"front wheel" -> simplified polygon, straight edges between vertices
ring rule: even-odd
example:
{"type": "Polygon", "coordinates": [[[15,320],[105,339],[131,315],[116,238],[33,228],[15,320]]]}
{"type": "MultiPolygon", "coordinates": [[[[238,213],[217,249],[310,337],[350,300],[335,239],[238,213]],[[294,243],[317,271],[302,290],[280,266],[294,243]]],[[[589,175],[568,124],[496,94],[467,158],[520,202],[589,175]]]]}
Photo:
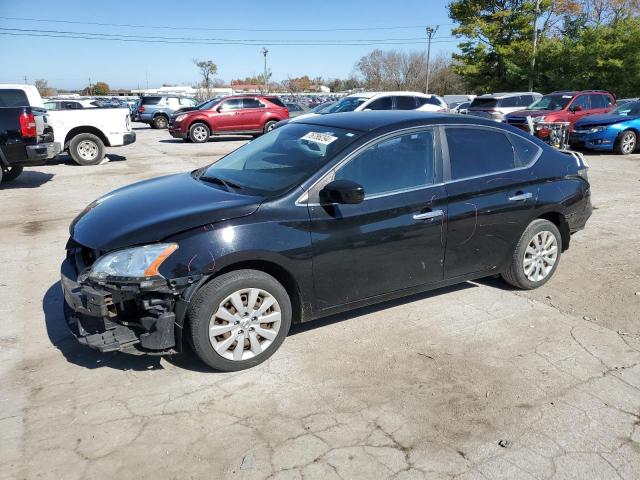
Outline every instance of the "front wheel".
{"type": "Polygon", "coordinates": [[[201,123],[195,123],[189,127],[189,138],[192,142],[197,143],[203,143],[207,142],[210,136],[210,130],[205,124],[201,123]]]}
{"type": "Polygon", "coordinates": [[[238,270],[217,277],[207,284],[197,293],[188,310],[188,319],[190,326],[191,342],[195,352],[204,363],[219,371],[236,371],[252,367],[265,361],[280,347],[290,328],[292,317],[291,301],[285,288],[273,277],[263,272],[255,270],[238,270]]]}
{"type": "Polygon", "coordinates": [[[622,132],[622,133],[616,142],[614,149],[615,148],[616,153],[623,155],[628,155],[633,153],[637,145],[637,137],[635,132],[629,130],[622,132]]]}
{"type": "Polygon", "coordinates": [[[6,182],[15,180],[23,171],[24,167],[22,166],[13,166],[4,171],[0,171],[0,181],[4,181],[6,182]]]}
{"type": "Polygon", "coordinates": [[[103,142],[98,136],[88,133],[82,133],[74,137],[69,144],[69,153],[73,160],[80,165],[84,166],[97,165],[101,163],[105,155],[105,147],[103,142]]]}
{"type": "Polygon", "coordinates": [[[538,288],[546,283],[555,272],[559,263],[562,247],[562,240],[561,235],[556,225],[546,219],[537,219],[530,223],[522,235],[514,251],[509,265],[502,275],[505,281],[515,287],[526,290],[538,288]]]}

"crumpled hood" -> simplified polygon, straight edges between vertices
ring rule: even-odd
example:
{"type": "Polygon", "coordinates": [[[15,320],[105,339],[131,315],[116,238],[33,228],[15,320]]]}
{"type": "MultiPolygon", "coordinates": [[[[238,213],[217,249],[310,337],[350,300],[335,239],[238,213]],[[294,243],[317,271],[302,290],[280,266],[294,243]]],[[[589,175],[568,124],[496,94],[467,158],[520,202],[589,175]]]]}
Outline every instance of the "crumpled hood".
{"type": "Polygon", "coordinates": [[[613,114],[594,114],[579,120],[575,125],[576,129],[594,126],[610,125],[616,123],[624,122],[632,120],[639,117],[637,116],[628,116],[613,114]]]}
{"type": "Polygon", "coordinates": [[[260,205],[262,198],[223,191],[215,185],[202,182],[193,177],[190,172],[151,179],[120,188],[91,203],[75,218],[70,227],[70,234],[75,241],[87,247],[103,251],[108,251],[129,246],[159,241],[180,232],[207,224],[248,215],[254,212],[260,205]]]}

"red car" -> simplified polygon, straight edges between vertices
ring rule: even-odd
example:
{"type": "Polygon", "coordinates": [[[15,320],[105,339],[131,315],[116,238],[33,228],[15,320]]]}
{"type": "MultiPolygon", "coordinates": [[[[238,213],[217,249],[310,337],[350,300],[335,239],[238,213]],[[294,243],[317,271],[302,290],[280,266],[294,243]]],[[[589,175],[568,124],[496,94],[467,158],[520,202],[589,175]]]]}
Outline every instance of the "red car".
{"type": "MultiPolygon", "coordinates": [[[[609,92],[600,90],[587,90],[585,91],[559,91],[545,95],[526,109],[511,113],[506,116],[505,122],[528,132],[527,117],[531,116],[534,122],[570,122],[569,130],[573,131],[574,123],[587,115],[607,113],[616,107],[616,97],[609,92]]],[[[544,137],[545,131],[539,133],[544,137]]]]}
{"type": "Polygon", "coordinates": [[[248,134],[256,136],[271,131],[275,125],[279,121],[289,118],[288,108],[275,96],[244,95],[240,96],[231,96],[201,104],[198,109],[178,114],[170,123],[169,132],[174,137],[197,143],[206,142],[211,135],[234,134],[248,134]]]}

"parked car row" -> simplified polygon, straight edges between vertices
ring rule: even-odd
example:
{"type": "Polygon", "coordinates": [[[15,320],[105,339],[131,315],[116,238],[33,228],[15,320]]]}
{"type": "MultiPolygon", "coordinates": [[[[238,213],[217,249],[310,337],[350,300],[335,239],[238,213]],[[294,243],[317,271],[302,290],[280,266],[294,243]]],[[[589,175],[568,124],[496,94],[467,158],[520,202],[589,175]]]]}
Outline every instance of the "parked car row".
{"type": "Polygon", "coordinates": [[[135,142],[136,136],[131,127],[130,113],[128,108],[103,108],[89,107],[48,110],[36,87],[30,85],[0,84],[0,181],[11,181],[18,177],[26,167],[42,164],[58,155],[62,151],[67,151],[73,160],[80,165],[97,165],[105,159],[105,148],[125,145],[135,142]]]}

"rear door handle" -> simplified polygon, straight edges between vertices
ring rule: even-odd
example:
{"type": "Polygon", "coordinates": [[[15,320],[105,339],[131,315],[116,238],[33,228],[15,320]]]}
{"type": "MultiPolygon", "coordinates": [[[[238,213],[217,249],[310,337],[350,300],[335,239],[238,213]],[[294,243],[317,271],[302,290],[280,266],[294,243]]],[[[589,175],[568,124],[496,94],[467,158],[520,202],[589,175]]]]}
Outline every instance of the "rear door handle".
{"type": "Polygon", "coordinates": [[[521,201],[526,200],[532,198],[532,193],[528,192],[524,193],[519,193],[515,196],[509,197],[509,201],[521,201]]]}
{"type": "Polygon", "coordinates": [[[441,210],[433,210],[435,211],[431,211],[413,215],[414,220],[425,220],[439,217],[443,215],[443,211],[441,210]]]}

